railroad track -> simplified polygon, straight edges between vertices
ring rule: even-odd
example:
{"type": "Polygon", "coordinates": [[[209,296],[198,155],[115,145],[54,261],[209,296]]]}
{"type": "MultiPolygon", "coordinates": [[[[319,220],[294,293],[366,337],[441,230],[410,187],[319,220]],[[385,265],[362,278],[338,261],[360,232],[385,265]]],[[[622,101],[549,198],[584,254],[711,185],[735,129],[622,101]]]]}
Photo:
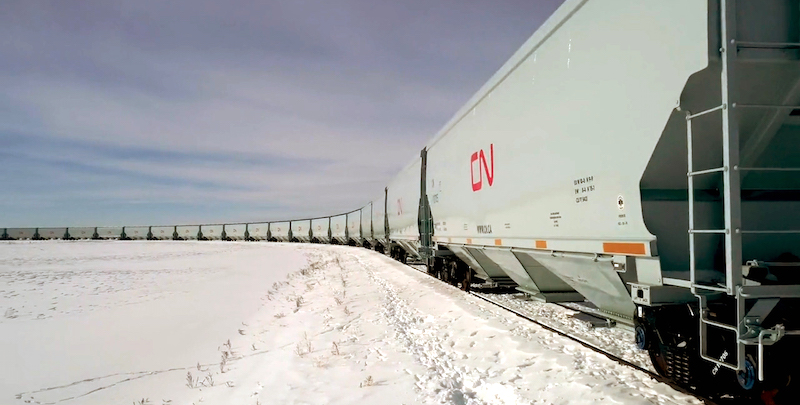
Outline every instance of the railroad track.
{"type": "MultiPolygon", "coordinates": [[[[569,339],[597,353],[601,354],[611,360],[621,365],[629,367],[646,374],[655,380],[668,385],[677,391],[690,396],[694,397],[708,405],[734,405],[753,404],[752,399],[745,399],[728,397],[720,398],[712,398],[690,390],[677,384],[649,369],[637,363],[624,358],[591,342],[591,341],[575,333],[544,322],[495,300],[490,297],[491,293],[481,293],[470,291],[469,294],[484,301],[503,309],[517,316],[535,324],[549,331],[569,339]]],[[[418,271],[429,275],[426,271],[411,264],[406,264],[410,267],[418,271]]],[[[580,312],[581,309],[555,304],[572,311],[580,312]]],[[[591,315],[596,316],[595,314],[589,313],[591,315]]]]}
{"type": "MultiPolygon", "coordinates": [[[[512,313],[517,316],[535,324],[547,330],[569,339],[595,352],[603,355],[611,360],[620,364],[637,370],[646,374],[652,378],[667,385],[680,392],[698,399],[709,405],[729,405],[743,403],[745,402],[730,402],[726,400],[724,402],[700,395],[676,384],[654,372],[640,365],[625,359],[613,353],[595,345],[583,338],[569,331],[562,330],[556,327],[549,325],[523,313],[491,299],[483,294],[479,294],[474,292],[468,294],[490,303],[512,313]]],[[[573,309],[568,307],[564,308],[573,309]]]]}

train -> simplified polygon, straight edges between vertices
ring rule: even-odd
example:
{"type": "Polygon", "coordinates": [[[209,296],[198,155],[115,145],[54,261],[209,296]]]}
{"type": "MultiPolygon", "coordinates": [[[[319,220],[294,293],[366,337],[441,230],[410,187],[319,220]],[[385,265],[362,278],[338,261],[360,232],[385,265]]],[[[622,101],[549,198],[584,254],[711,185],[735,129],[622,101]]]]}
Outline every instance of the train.
{"type": "Polygon", "coordinates": [[[637,348],[648,351],[655,369],[665,378],[694,390],[760,398],[766,403],[797,394],[797,380],[800,289],[800,52],[800,0],[567,0],[374,198],[358,210],[326,217],[257,223],[129,227],[3,229],[2,239],[109,239],[236,240],[326,243],[368,247],[401,261],[420,260],[432,275],[468,290],[477,283],[512,287],[542,302],[588,302],[600,312],[633,326],[637,348]]]}

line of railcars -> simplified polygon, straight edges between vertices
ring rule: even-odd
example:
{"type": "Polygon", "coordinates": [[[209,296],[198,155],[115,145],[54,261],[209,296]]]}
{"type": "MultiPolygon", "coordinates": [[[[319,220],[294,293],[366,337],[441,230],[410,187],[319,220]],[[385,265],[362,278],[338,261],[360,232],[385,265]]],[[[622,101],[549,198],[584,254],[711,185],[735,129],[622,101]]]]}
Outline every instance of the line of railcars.
{"type": "Polygon", "coordinates": [[[118,239],[252,240],[329,243],[369,247],[405,262],[409,257],[426,263],[431,274],[467,289],[476,281],[511,286],[545,302],[589,302],[609,316],[634,326],[637,346],[649,352],[655,368],[666,377],[693,389],[786,401],[797,394],[798,300],[800,296],[800,8],[799,0],[669,0],[567,0],[372,202],[357,210],[330,217],[263,223],[153,227],[4,229],[3,239],[118,239]]]}

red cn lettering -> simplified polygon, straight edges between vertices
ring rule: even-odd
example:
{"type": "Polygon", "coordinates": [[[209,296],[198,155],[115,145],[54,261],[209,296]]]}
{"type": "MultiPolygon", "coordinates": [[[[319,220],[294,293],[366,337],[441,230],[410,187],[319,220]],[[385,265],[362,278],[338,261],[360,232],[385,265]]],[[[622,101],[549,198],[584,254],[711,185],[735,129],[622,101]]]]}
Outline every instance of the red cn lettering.
{"type": "Polygon", "coordinates": [[[489,163],[487,161],[484,150],[474,152],[471,156],[470,168],[472,188],[473,192],[476,192],[482,189],[483,183],[483,173],[486,173],[487,180],[490,187],[493,185],[494,171],[493,144],[490,144],[490,152],[489,163]],[[477,165],[478,177],[477,182],[474,173],[477,165]],[[483,170],[480,168],[482,163],[483,170]]]}

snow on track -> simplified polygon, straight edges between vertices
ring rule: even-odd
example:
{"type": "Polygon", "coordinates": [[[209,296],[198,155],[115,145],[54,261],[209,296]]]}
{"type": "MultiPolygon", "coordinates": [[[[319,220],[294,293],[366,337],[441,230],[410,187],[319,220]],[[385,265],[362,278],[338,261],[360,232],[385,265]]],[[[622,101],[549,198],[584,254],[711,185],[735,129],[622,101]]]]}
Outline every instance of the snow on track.
{"type": "Polygon", "coordinates": [[[350,247],[292,244],[179,242],[50,242],[26,244],[15,242],[0,245],[0,312],[15,307],[20,316],[0,318],[0,343],[11,349],[0,354],[2,365],[0,389],[0,403],[38,403],[93,404],[144,402],[151,404],[415,404],[587,404],[591,403],[664,404],[700,403],[694,399],[608,358],[375,252],[350,247]],[[56,292],[72,297],[71,308],[82,310],[39,318],[37,313],[56,292]],[[74,332],[90,341],[91,347],[75,339],[59,338],[74,332]],[[107,290],[101,299],[89,293],[97,286],[107,290]],[[86,277],[67,278],[58,271],[71,271],[86,277]],[[109,356],[104,345],[126,353],[109,356]],[[100,274],[101,267],[116,272],[114,277],[100,274]],[[83,300],[97,305],[88,310],[83,300]],[[122,344],[114,340],[128,333],[122,344]],[[237,282],[219,283],[232,277],[237,282]]]}
{"type": "Polygon", "coordinates": [[[521,314],[532,318],[546,325],[584,342],[594,347],[601,348],[604,352],[645,369],[655,372],[646,351],[638,350],[633,343],[634,339],[633,331],[622,327],[609,328],[603,327],[592,327],[588,322],[574,318],[579,312],[559,305],[526,299],[524,294],[520,293],[508,294],[490,294],[475,292],[475,294],[502,305],[521,314]]]}

